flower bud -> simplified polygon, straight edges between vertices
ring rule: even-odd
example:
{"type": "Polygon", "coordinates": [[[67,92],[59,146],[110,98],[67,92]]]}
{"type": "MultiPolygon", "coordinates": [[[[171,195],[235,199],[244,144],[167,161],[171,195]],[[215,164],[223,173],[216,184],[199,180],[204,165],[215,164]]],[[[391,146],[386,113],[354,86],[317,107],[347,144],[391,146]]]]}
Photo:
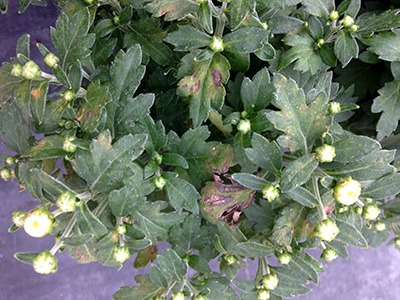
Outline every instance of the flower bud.
{"type": "Polygon", "coordinates": [[[33,61],[28,61],[22,68],[22,75],[27,79],[34,80],[41,76],[41,72],[42,73],[38,65],[33,61]]]}
{"type": "Polygon", "coordinates": [[[360,27],[354,24],[350,26],[350,30],[354,32],[357,32],[359,28],[360,27]]]}
{"type": "Polygon", "coordinates": [[[206,300],[205,296],[204,296],[200,294],[192,298],[192,300],[206,300]]]}
{"type": "Polygon", "coordinates": [[[57,270],[57,258],[51,254],[48,250],[44,250],[35,257],[32,261],[34,270],[38,273],[43,274],[55,273],[57,270]]]}
{"type": "Polygon", "coordinates": [[[318,160],[322,163],[327,162],[332,162],[333,158],[336,156],[335,151],[335,147],[325,144],[323,144],[323,145],[317,148],[316,149],[316,156],[318,160]]]}
{"type": "Polygon", "coordinates": [[[347,206],[343,206],[345,207],[342,207],[338,209],[338,213],[344,213],[348,211],[348,207],[347,206]]]}
{"type": "Polygon", "coordinates": [[[12,222],[18,227],[23,227],[24,225],[24,221],[26,217],[27,213],[24,211],[20,210],[16,210],[12,212],[12,222]]]}
{"type": "Polygon", "coordinates": [[[329,102],[328,111],[330,115],[333,115],[341,112],[341,104],[337,102],[329,102]]]}
{"type": "Polygon", "coordinates": [[[52,214],[45,208],[41,207],[38,207],[29,212],[26,217],[24,221],[24,229],[27,234],[33,237],[41,237],[47,234],[52,231],[53,218],[52,214]]]}
{"type": "Polygon", "coordinates": [[[400,237],[398,237],[394,239],[394,243],[396,248],[400,250],[400,237]]]}
{"type": "Polygon", "coordinates": [[[21,64],[14,64],[12,69],[11,71],[11,75],[16,76],[14,77],[18,77],[22,76],[23,70],[23,68],[21,64]]]}
{"type": "Polygon", "coordinates": [[[196,3],[200,3],[201,4],[206,2],[207,1],[209,0],[196,0],[196,3]]]}
{"type": "Polygon", "coordinates": [[[374,227],[376,231],[382,231],[386,230],[386,225],[385,223],[381,221],[378,221],[374,223],[374,227]]]}
{"type": "Polygon", "coordinates": [[[16,163],[16,161],[15,157],[11,156],[7,156],[6,161],[5,161],[8,165],[12,165],[16,163]]]}
{"type": "Polygon", "coordinates": [[[350,16],[349,15],[345,15],[341,21],[340,24],[341,24],[345,27],[347,28],[351,27],[354,23],[354,19],[350,16]]]}
{"type": "Polygon", "coordinates": [[[154,179],[154,183],[156,187],[157,188],[161,190],[162,190],[164,186],[165,186],[167,182],[165,178],[161,176],[158,177],[154,179]]]}
{"type": "Polygon", "coordinates": [[[278,190],[279,185],[275,185],[268,183],[261,191],[263,195],[263,198],[267,199],[269,203],[276,199],[279,195],[279,188],[278,190]]]}
{"type": "Polygon", "coordinates": [[[269,291],[265,289],[260,289],[259,291],[258,289],[257,295],[257,299],[264,300],[266,300],[270,298],[269,291]]]}
{"type": "Polygon", "coordinates": [[[274,273],[270,273],[272,274],[265,275],[263,276],[262,281],[262,285],[263,285],[265,289],[272,290],[273,290],[277,287],[279,280],[276,274],[274,273]]]}
{"type": "Polygon", "coordinates": [[[55,55],[53,53],[49,53],[45,56],[44,61],[48,66],[52,68],[59,62],[59,58],[55,55]]]}
{"type": "Polygon", "coordinates": [[[130,255],[130,253],[128,247],[126,246],[122,247],[118,246],[114,249],[113,255],[114,259],[119,262],[122,263],[128,259],[129,259],[130,255]]]}
{"type": "Polygon", "coordinates": [[[162,296],[156,296],[151,299],[155,300],[166,300],[166,298],[162,296]]]}
{"type": "Polygon", "coordinates": [[[355,203],[358,199],[361,193],[361,186],[359,182],[355,180],[351,179],[351,177],[348,177],[345,179],[338,180],[336,185],[334,188],[334,196],[336,200],[340,203],[344,205],[351,205],[355,203]]]}
{"type": "Polygon", "coordinates": [[[329,262],[331,262],[338,257],[338,254],[334,251],[336,250],[330,249],[325,249],[321,255],[321,258],[329,262]]]}
{"type": "Polygon", "coordinates": [[[321,48],[324,44],[325,43],[324,39],[321,38],[317,40],[316,46],[319,48],[321,48]]]}
{"type": "Polygon", "coordinates": [[[125,234],[126,232],[126,226],[124,225],[117,225],[116,228],[116,230],[118,234],[125,234]]]}
{"type": "Polygon", "coordinates": [[[381,211],[380,210],[376,204],[368,204],[363,207],[362,216],[364,219],[369,221],[374,220],[378,217],[381,211]]]}
{"type": "Polygon", "coordinates": [[[185,300],[185,296],[183,292],[175,292],[177,293],[173,293],[172,296],[172,300],[185,300]]]}
{"type": "Polygon", "coordinates": [[[280,264],[287,265],[291,260],[291,254],[290,254],[286,252],[282,253],[284,254],[277,255],[277,257],[279,261],[280,264]]]}
{"type": "Polygon", "coordinates": [[[77,150],[77,146],[71,142],[76,138],[72,137],[65,137],[63,144],[63,150],[67,152],[73,153],[77,150]]]}
{"type": "Polygon", "coordinates": [[[330,219],[326,219],[318,223],[314,231],[314,235],[319,237],[322,240],[327,241],[329,242],[333,240],[339,232],[339,228],[337,226],[334,220],[330,219]]]}
{"type": "Polygon", "coordinates": [[[360,215],[362,214],[363,209],[361,207],[357,206],[355,209],[355,212],[360,215]]]}
{"type": "Polygon", "coordinates": [[[268,29],[268,25],[266,21],[265,21],[261,23],[264,29],[267,30],[268,29]]]}
{"type": "Polygon", "coordinates": [[[163,159],[162,155],[158,154],[160,153],[154,152],[152,156],[153,160],[159,165],[161,164],[163,159]]]}
{"type": "Polygon", "coordinates": [[[329,14],[329,19],[332,21],[334,21],[338,19],[339,17],[339,15],[337,11],[336,10],[332,10],[329,14]]]}
{"type": "Polygon", "coordinates": [[[250,120],[246,119],[242,120],[240,120],[239,124],[237,126],[238,131],[242,132],[244,134],[248,133],[251,129],[251,124],[250,120]]]}
{"type": "Polygon", "coordinates": [[[120,22],[120,17],[117,15],[113,17],[113,21],[114,25],[118,26],[120,22]]]}
{"type": "Polygon", "coordinates": [[[230,265],[235,263],[236,261],[236,259],[234,255],[230,254],[227,254],[223,256],[224,260],[230,265]]]}
{"type": "Polygon", "coordinates": [[[68,101],[72,101],[75,97],[75,94],[70,90],[69,90],[65,92],[63,96],[64,99],[68,101]]]}
{"type": "Polygon", "coordinates": [[[74,194],[70,192],[66,191],[60,195],[56,203],[56,205],[60,208],[61,212],[65,213],[67,212],[71,212],[75,211],[76,207],[76,198],[74,194]]]}
{"type": "Polygon", "coordinates": [[[11,178],[12,174],[11,170],[7,168],[3,168],[0,172],[0,176],[4,181],[8,181],[11,178]]]}
{"type": "Polygon", "coordinates": [[[222,52],[224,49],[223,41],[222,39],[215,36],[214,36],[212,40],[212,41],[209,46],[212,51],[217,52],[222,52]]]}

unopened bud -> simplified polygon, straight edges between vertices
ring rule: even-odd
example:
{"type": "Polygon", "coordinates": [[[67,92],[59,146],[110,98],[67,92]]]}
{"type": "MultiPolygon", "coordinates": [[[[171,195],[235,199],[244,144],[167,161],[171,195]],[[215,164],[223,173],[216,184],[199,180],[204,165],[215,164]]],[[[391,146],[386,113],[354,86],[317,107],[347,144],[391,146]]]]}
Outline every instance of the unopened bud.
{"type": "Polygon", "coordinates": [[[4,181],[8,181],[11,178],[12,174],[11,170],[8,168],[3,168],[0,172],[0,176],[4,181]]]}
{"type": "Polygon", "coordinates": [[[163,189],[167,182],[165,178],[161,176],[160,176],[156,178],[155,177],[154,183],[156,187],[157,188],[161,190],[163,189]]]}
{"type": "Polygon", "coordinates": [[[12,222],[18,227],[22,227],[24,226],[24,222],[27,214],[25,211],[20,210],[16,210],[12,212],[12,222]]]}
{"type": "Polygon", "coordinates": [[[261,191],[263,195],[263,198],[267,199],[270,203],[271,202],[276,199],[279,195],[279,188],[278,190],[279,185],[275,185],[268,183],[267,185],[263,187],[261,191]]]}
{"type": "Polygon", "coordinates": [[[319,48],[321,48],[324,44],[325,43],[324,39],[321,38],[317,40],[316,46],[319,48]]]}
{"type": "Polygon", "coordinates": [[[222,52],[224,49],[223,41],[222,39],[215,36],[214,36],[212,40],[212,41],[209,46],[212,51],[217,52],[222,52]]]}
{"type": "Polygon", "coordinates": [[[364,219],[369,221],[374,220],[378,217],[381,211],[380,210],[376,204],[368,204],[363,207],[362,216],[364,219]]]}
{"type": "Polygon", "coordinates": [[[22,75],[27,79],[34,80],[41,76],[41,72],[42,73],[38,65],[33,61],[28,61],[22,68],[22,75]]]}
{"type": "Polygon", "coordinates": [[[11,156],[7,156],[6,161],[7,164],[10,165],[11,165],[15,164],[16,160],[15,157],[11,156]]]}
{"type": "Polygon", "coordinates": [[[400,237],[398,237],[394,239],[394,243],[396,248],[400,250],[400,237]]]}
{"type": "Polygon", "coordinates": [[[67,152],[73,153],[77,150],[77,146],[71,142],[76,138],[72,137],[65,137],[63,144],[63,150],[67,152]]]}
{"type": "Polygon", "coordinates": [[[204,296],[200,294],[198,295],[193,297],[192,300],[206,300],[205,296],[204,296]]]}
{"type": "Polygon", "coordinates": [[[261,23],[264,29],[267,30],[268,29],[268,25],[267,22],[263,22],[261,23]]]}
{"type": "Polygon", "coordinates": [[[270,298],[269,291],[265,289],[260,289],[259,291],[258,289],[257,295],[257,299],[262,300],[268,300],[270,298]]]}
{"type": "Polygon", "coordinates": [[[29,236],[36,237],[41,237],[51,232],[53,223],[53,217],[51,213],[47,209],[42,207],[34,208],[30,213],[28,213],[24,221],[24,229],[29,236]]]}
{"type": "Polygon", "coordinates": [[[338,19],[339,17],[339,13],[335,10],[334,10],[330,12],[329,15],[329,19],[332,21],[334,21],[338,19]]]}
{"type": "Polygon", "coordinates": [[[68,101],[72,101],[75,97],[75,94],[70,90],[69,90],[65,92],[63,96],[64,99],[68,101]]]}
{"type": "Polygon", "coordinates": [[[288,264],[291,260],[291,254],[290,254],[286,252],[283,253],[279,255],[277,255],[277,257],[279,261],[279,263],[284,265],[288,264]]]}
{"type": "Polygon", "coordinates": [[[35,257],[32,261],[34,270],[38,273],[43,274],[55,273],[57,270],[57,263],[58,261],[56,257],[51,254],[48,250],[44,250],[35,257]]]}
{"type": "Polygon", "coordinates": [[[328,111],[330,115],[333,115],[341,112],[341,104],[337,102],[330,102],[328,107],[328,111]]]}
{"type": "Polygon", "coordinates": [[[160,153],[154,152],[152,157],[157,164],[159,165],[161,164],[163,159],[162,155],[158,154],[160,153]]]}
{"type": "Polygon", "coordinates": [[[65,213],[67,212],[71,212],[75,211],[76,207],[76,198],[74,194],[70,192],[66,191],[60,195],[56,203],[56,205],[60,208],[61,212],[65,213]]]}
{"type": "Polygon", "coordinates": [[[264,275],[262,279],[262,285],[263,285],[265,289],[272,290],[273,290],[277,287],[279,280],[276,274],[275,273],[271,273],[273,274],[264,275]]]}
{"type": "Polygon", "coordinates": [[[349,15],[345,15],[341,21],[340,22],[343,26],[347,28],[351,27],[354,23],[354,19],[350,16],[349,15]]]}
{"type": "Polygon", "coordinates": [[[113,21],[114,25],[118,26],[120,22],[120,17],[117,15],[113,17],[113,21]]]}
{"type": "Polygon", "coordinates": [[[330,219],[326,219],[318,223],[314,231],[314,235],[320,238],[320,239],[324,241],[328,241],[328,242],[333,240],[339,232],[339,229],[336,224],[334,220],[330,219]]]}
{"type": "Polygon", "coordinates": [[[361,207],[357,206],[355,209],[355,212],[360,215],[362,214],[363,210],[361,207]]]}
{"type": "Polygon", "coordinates": [[[172,300],[185,300],[185,296],[183,292],[175,292],[177,293],[173,293],[172,296],[172,300]]]}
{"type": "Polygon", "coordinates": [[[344,205],[351,205],[355,203],[358,199],[361,193],[361,186],[359,182],[355,180],[351,179],[351,177],[346,177],[348,178],[339,180],[334,188],[334,196],[336,200],[340,203],[344,205]]]}
{"type": "Polygon", "coordinates": [[[360,27],[354,24],[350,26],[350,30],[354,32],[357,32],[359,28],[360,27]]]}
{"type": "Polygon", "coordinates": [[[113,255],[114,259],[119,262],[122,263],[128,259],[129,259],[130,255],[129,249],[126,246],[122,247],[117,246],[114,250],[113,255]]]}
{"type": "Polygon", "coordinates": [[[338,257],[338,254],[334,251],[336,250],[330,249],[325,249],[321,255],[321,258],[329,262],[331,262],[338,257]]]}
{"type": "Polygon", "coordinates": [[[48,66],[52,68],[59,62],[59,58],[55,55],[53,53],[49,53],[45,56],[44,61],[48,66]]]}
{"type": "Polygon", "coordinates": [[[226,262],[230,265],[235,263],[237,261],[234,255],[230,254],[225,254],[227,255],[223,255],[225,256],[223,257],[226,262]]]}
{"type": "Polygon", "coordinates": [[[247,134],[251,129],[251,124],[250,120],[246,119],[242,120],[240,120],[239,124],[237,126],[238,131],[242,132],[243,134],[247,134]]]}
{"type": "Polygon", "coordinates": [[[11,71],[11,75],[12,75],[16,77],[21,77],[23,72],[23,68],[21,64],[14,64],[12,69],[11,71]]]}
{"type": "Polygon", "coordinates": [[[117,225],[116,228],[116,232],[117,230],[118,234],[125,234],[126,232],[126,226],[124,225],[117,225]]]}
{"type": "Polygon", "coordinates": [[[315,149],[317,158],[321,163],[328,162],[332,162],[333,158],[336,156],[335,151],[335,147],[325,144],[323,144],[323,145],[315,149]]]}
{"type": "Polygon", "coordinates": [[[378,221],[374,223],[374,227],[376,231],[382,231],[386,230],[386,225],[385,223],[381,221],[378,221]]]}

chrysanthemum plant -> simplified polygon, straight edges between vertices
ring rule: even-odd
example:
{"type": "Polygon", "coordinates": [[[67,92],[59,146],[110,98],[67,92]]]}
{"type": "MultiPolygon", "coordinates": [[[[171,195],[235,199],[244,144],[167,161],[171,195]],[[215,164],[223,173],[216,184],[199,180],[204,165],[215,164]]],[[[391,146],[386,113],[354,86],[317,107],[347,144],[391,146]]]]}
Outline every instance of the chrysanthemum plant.
{"type": "MultiPolygon", "coordinates": [[[[400,116],[400,1],[372,1],[362,4],[360,0],[335,1],[331,0],[97,0],[58,0],[61,12],[51,34],[52,45],[37,44],[49,69],[41,70],[36,62],[30,60],[30,37],[24,34],[18,41],[16,56],[0,68],[0,132],[5,145],[15,156],[2,155],[1,178],[15,180],[38,201],[38,207],[30,211],[14,211],[10,233],[23,227],[27,234],[37,237],[54,234],[55,246],[40,253],[15,253],[17,260],[32,264],[35,271],[46,274],[57,271],[57,252],[65,251],[80,263],[96,262],[119,269],[130,256],[135,256],[134,268],[151,265],[148,274],[135,277],[138,286],[124,286],[114,295],[114,299],[198,299],[221,300],[279,299],[299,296],[312,291],[309,282],[318,283],[318,273],[324,271],[322,260],[331,261],[337,257],[348,258],[347,246],[376,247],[387,241],[400,249],[400,199],[395,198],[400,191],[400,156],[395,152],[400,146],[398,123],[400,116]],[[235,278],[239,269],[246,268],[247,259],[259,262],[253,278],[235,278]],[[320,248],[321,257],[310,256],[306,251],[320,248]],[[158,252],[157,244],[162,241],[169,243],[168,248],[158,252]],[[216,258],[220,270],[211,270],[209,262],[216,258]],[[279,263],[270,264],[272,256],[279,258],[279,263]]],[[[20,1],[21,12],[32,1],[20,1]]],[[[1,0],[3,12],[7,10],[7,0],[1,0]]]]}

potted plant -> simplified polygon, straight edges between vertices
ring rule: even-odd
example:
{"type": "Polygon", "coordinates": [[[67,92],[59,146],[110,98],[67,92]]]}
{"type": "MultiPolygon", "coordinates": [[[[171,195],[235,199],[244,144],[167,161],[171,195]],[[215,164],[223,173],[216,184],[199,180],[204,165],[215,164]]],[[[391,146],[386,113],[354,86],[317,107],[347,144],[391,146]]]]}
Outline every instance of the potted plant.
{"type": "MultiPolygon", "coordinates": [[[[32,265],[35,272],[46,274],[57,272],[57,253],[64,250],[79,263],[96,262],[119,269],[131,255],[136,255],[134,267],[150,265],[148,273],[136,277],[137,286],[124,286],[114,295],[114,299],[280,299],[305,295],[313,289],[308,283],[318,284],[318,273],[324,271],[322,260],[332,262],[337,256],[348,258],[346,247],[377,247],[386,241],[400,249],[399,206],[400,184],[398,142],[400,59],[397,48],[400,19],[396,1],[361,5],[361,1],[347,0],[337,5],[332,0],[238,0],[226,1],[196,0],[85,0],[58,1],[61,11],[50,35],[55,51],[49,51],[50,45],[36,43],[50,72],[40,68],[30,57],[30,36],[25,34],[17,40],[17,56],[0,68],[0,133],[6,147],[16,154],[0,156],[4,164],[0,174],[4,180],[15,180],[39,202],[31,211],[13,211],[10,232],[21,230],[36,238],[54,234],[54,246],[39,252],[17,252],[15,258],[32,265]],[[246,259],[258,262],[258,267],[252,279],[236,277],[238,271],[246,267],[246,259]],[[159,253],[157,245],[162,240],[170,245],[159,253]],[[209,262],[218,260],[219,270],[211,270],[209,262]],[[309,254],[309,249],[319,249],[318,257],[309,254]]],[[[20,1],[20,11],[25,9],[30,2],[20,1]]],[[[1,8],[5,13],[9,2],[3,0],[1,8]]]]}

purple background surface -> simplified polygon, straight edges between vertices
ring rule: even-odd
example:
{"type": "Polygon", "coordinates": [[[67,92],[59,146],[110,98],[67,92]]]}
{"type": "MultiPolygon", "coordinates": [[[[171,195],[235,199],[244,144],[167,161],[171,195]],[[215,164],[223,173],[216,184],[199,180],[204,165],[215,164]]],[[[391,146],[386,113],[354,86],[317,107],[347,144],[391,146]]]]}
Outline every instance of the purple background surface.
{"type": "MultiPolygon", "coordinates": [[[[41,275],[34,272],[31,265],[27,265],[16,261],[12,255],[16,252],[39,252],[45,249],[50,249],[53,244],[53,238],[49,236],[39,239],[30,237],[22,230],[9,234],[7,230],[11,224],[11,212],[17,209],[29,210],[39,204],[26,192],[20,193],[17,182],[0,182],[0,299],[17,300],[52,300],[56,299],[71,300],[105,300],[112,299],[112,295],[123,285],[134,285],[133,277],[144,269],[133,269],[134,256],[124,263],[124,267],[120,271],[94,263],[83,265],[79,265],[65,253],[57,254],[59,262],[58,272],[50,275],[41,275]]],[[[400,253],[393,246],[387,247],[383,246],[378,249],[366,249],[348,248],[351,258],[347,261],[339,258],[331,263],[324,263],[327,272],[320,274],[320,282],[312,293],[294,299],[309,300],[396,300],[400,299],[400,253]]],[[[42,59],[34,44],[38,40],[51,50],[50,33],[50,26],[54,26],[58,11],[56,5],[50,1],[48,7],[29,7],[23,15],[18,15],[16,1],[12,1],[9,14],[0,15],[0,62],[9,61],[10,56],[15,56],[15,51],[17,40],[22,34],[29,33],[31,37],[31,58],[43,67],[42,59]]],[[[255,271],[255,264],[249,261],[249,269],[239,273],[242,278],[252,275],[255,271]]],[[[3,144],[0,143],[0,153],[8,153],[3,144]]],[[[218,269],[218,265],[214,262],[213,269],[218,269]]],[[[313,252],[317,257],[319,252],[313,252]]]]}

